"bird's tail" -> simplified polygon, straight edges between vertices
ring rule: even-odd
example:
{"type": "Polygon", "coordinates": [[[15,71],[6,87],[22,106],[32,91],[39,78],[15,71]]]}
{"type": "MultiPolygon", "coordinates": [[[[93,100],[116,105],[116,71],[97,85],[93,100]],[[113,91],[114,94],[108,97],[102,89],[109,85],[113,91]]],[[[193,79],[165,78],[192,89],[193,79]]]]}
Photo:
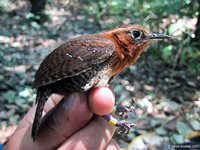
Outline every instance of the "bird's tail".
{"type": "Polygon", "coordinates": [[[44,106],[47,100],[52,93],[51,90],[43,88],[38,88],[37,91],[37,95],[36,100],[37,106],[34,119],[32,127],[32,135],[31,135],[33,139],[34,142],[36,138],[37,137],[39,128],[40,126],[42,114],[44,106]]]}

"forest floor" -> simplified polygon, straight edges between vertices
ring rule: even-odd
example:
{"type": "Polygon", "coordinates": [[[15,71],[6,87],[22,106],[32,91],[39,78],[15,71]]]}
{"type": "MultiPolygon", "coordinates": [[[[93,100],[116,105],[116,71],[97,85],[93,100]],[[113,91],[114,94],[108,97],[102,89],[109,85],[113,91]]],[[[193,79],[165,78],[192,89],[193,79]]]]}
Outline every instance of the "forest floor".
{"type": "MultiPolygon", "coordinates": [[[[122,147],[129,149],[137,147],[141,148],[152,147],[157,147],[158,149],[166,147],[170,144],[175,144],[182,143],[196,134],[199,134],[200,124],[200,76],[192,76],[185,68],[172,65],[167,65],[160,59],[156,59],[150,54],[152,48],[159,48],[158,46],[154,46],[144,53],[136,64],[131,66],[117,77],[116,77],[112,86],[116,94],[117,103],[122,105],[135,107],[135,113],[129,115],[130,120],[136,122],[136,127],[132,129],[130,135],[123,136],[116,133],[115,138],[122,147]]],[[[35,99],[35,92],[32,88],[32,84],[34,79],[34,75],[41,62],[47,54],[62,43],[69,39],[83,34],[87,34],[99,32],[107,27],[97,26],[92,18],[88,17],[87,21],[82,15],[75,15],[68,10],[63,8],[59,3],[53,7],[47,6],[46,11],[50,19],[42,24],[30,19],[33,15],[29,13],[30,7],[26,1],[20,1],[20,3],[16,2],[9,5],[8,12],[1,12],[0,19],[0,83],[0,143],[4,143],[13,132],[20,120],[32,105],[35,99]]]]}

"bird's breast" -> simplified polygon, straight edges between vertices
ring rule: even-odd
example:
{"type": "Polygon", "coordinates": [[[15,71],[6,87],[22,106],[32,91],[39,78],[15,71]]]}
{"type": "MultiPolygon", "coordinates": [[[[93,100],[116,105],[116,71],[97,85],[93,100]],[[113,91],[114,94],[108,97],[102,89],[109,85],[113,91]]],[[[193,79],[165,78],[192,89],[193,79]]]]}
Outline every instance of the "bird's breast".
{"type": "Polygon", "coordinates": [[[121,72],[127,67],[132,64],[133,64],[133,59],[131,57],[127,56],[123,58],[121,58],[117,52],[116,50],[111,57],[109,61],[109,66],[111,74],[111,76],[115,76],[121,72]]]}

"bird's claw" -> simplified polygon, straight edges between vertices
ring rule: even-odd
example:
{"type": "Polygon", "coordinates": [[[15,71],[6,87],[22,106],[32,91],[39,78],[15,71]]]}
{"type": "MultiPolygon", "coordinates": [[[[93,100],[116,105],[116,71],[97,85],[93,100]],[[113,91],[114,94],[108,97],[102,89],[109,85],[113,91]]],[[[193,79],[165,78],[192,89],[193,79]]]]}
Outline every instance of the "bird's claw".
{"type": "Polygon", "coordinates": [[[119,123],[117,123],[116,126],[121,128],[121,130],[117,133],[122,134],[128,134],[129,132],[131,127],[135,126],[135,123],[123,122],[119,123]]]}
{"type": "Polygon", "coordinates": [[[120,117],[127,119],[128,117],[128,113],[131,112],[132,112],[136,109],[132,106],[129,108],[125,107],[121,105],[118,105],[116,108],[115,114],[119,116],[120,117]]]}
{"type": "MultiPolygon", "coordinates": [[[[118,105],[116,108],[115,114],[119,116],[120,117],[127,119],[128,117],[128,113],[131,112],[132,112],[136,109],[132,106],[129,108],[125,107],[121,105],[118,105]]],[[[120,122],[115,125],[118,127],[120,127],[120,131],[117,133],[122,134],[128,134],[130,130],[131,127],[135,126],[135,123],[124,122],[120,122]]]]}

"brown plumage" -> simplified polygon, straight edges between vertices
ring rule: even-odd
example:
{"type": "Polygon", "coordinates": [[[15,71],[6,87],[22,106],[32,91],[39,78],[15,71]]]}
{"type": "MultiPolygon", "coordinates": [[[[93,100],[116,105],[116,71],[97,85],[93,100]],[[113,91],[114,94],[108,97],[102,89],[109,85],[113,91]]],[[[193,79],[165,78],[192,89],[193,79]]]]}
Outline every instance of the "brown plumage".
{"type": "Polygon", "coordinates": [[[34,88],[38,89],[37,90],[37,95],[36,102],[38,103],[32,130],[32,136],[34,140],[37,135],[40,123],[42,113],[44,105],[46,101],[52,93],[56,93],[66,95],[71,92],[86,91],[95,86],[104,86],[108,84],[110,79],[121,72],[125,68],[130,65],[135,63],[135,62],[143,51],[146,48],[150,45],[153,39],[162,39],[170,37],[162,34],[155,34],[151,33],[145,28],[139,25],[131,25],[131,26],[119,28],[97,34],[81,36],[68,41],[57,48],[44,59],[35,75],[34,88]]]}

